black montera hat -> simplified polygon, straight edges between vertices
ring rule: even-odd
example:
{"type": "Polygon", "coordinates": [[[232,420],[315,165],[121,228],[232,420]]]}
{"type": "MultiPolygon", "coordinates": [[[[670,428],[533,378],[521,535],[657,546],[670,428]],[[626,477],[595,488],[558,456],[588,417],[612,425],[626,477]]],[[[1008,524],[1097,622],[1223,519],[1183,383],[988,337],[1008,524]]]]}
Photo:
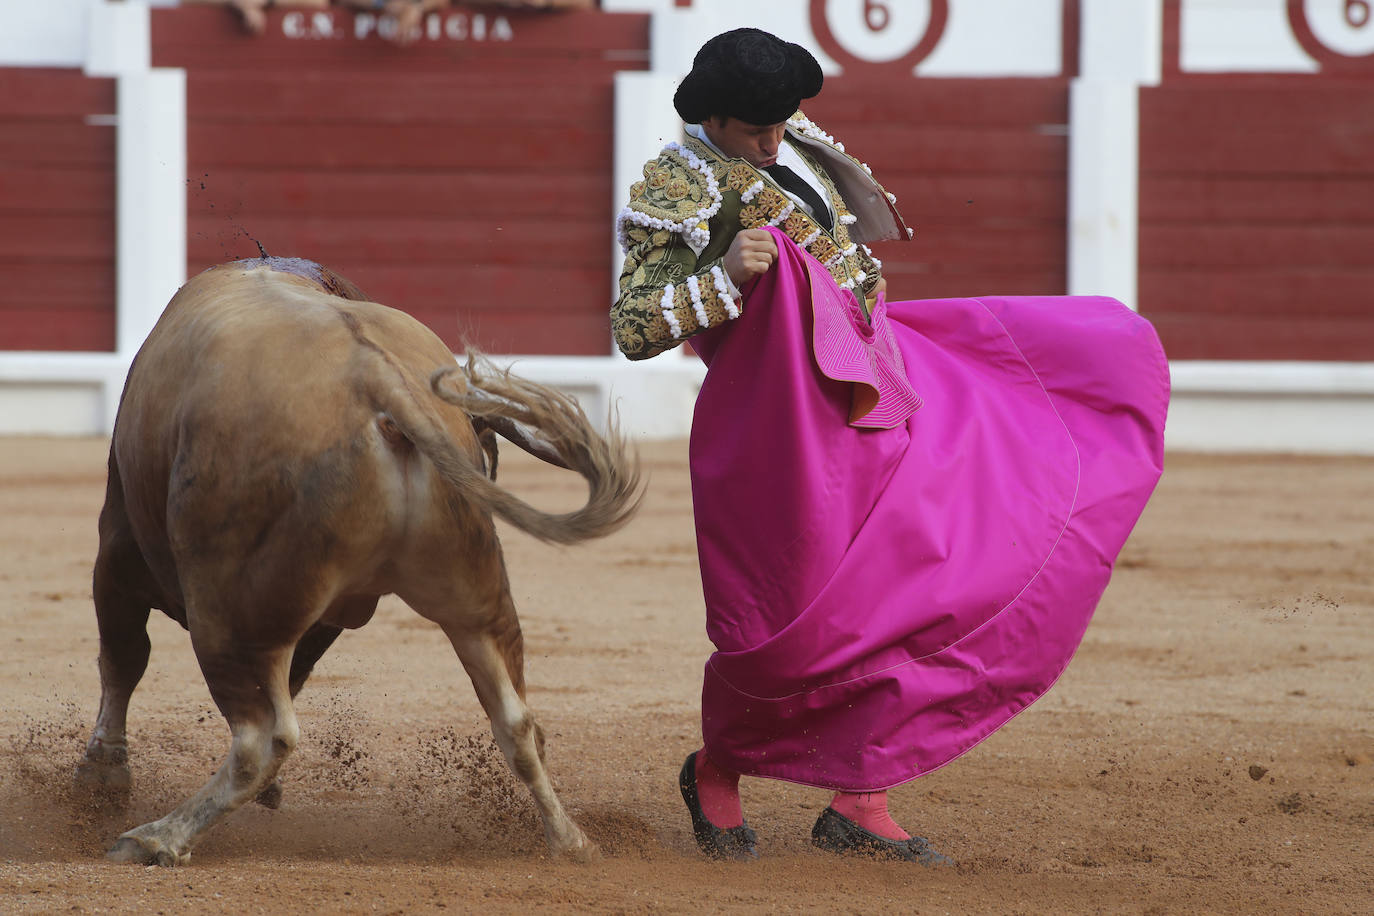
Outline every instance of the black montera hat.
{"type": "Polygon", "coordinates": [[[708,40],[696,54],[691,71],[679,86],[674,98],[674,106],[685,123],[699,123],[713,116],[728,116],[756,125],[769,125],[783,122],[796,111],[802,100],[817,95],[822,88],[823,74],[814,56],[800,45],[784,41],[767,32],[752,28],[740,28],[720,34],[708,40]]]}

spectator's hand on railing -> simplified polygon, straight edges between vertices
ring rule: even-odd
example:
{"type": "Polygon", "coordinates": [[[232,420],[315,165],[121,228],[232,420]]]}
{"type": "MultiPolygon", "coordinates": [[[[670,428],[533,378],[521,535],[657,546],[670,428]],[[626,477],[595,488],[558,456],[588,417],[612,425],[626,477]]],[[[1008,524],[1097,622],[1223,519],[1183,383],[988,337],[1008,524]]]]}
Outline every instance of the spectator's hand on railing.
{"type": "Polygon", "coordinates": [[[420,33],[420,27],[424,16],[431,11],[450,7],[450,0],[387,0],[383,9],[386,14],[395,18],[394,40],[402,44],[406,44],[414,40],[420,33]]]}
{"type": "Polygon", "coordinates": [[[256,34],[261,34],[266,28],[266,17],[265,10],[270,0],[230,0],[230,4],[239,15],[245,27],[250,31],[256,34]]]}
{"type": "Polygon", "coordinates": [[[334,0],[336,5],[360,9],[371,10],[394,20],[394,29],[390,32],[394,41],[403,44],[413,41],[420,33],[420,27],[425,15],[436,10],[448,8],[451,4],[451,0],[334,0]]]}
{"type": "Polygon", "coordinates": [[[266,9],[273,5],[323,9],[329,6],[330,0],[182,0],[186,3],[195,3],[225,5],[229,6],[237,13],[245,28],[256,34],[262,34],[266,27],[266,9]]]}

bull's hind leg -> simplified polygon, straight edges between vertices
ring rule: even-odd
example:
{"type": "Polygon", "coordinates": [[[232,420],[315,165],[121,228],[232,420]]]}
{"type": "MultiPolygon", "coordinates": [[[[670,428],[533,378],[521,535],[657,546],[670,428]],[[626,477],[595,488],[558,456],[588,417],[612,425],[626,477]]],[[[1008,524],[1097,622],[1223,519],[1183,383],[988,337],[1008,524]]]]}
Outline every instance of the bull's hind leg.
{"type": "Polygon", "coordinates": [[[341,627],[318,622],[310,627],[298,642],[293,652],[289,675],[289,691],[292,698],[298,695],[316,664],[342,633],[341,627]]]}
{"type": "Polygon", "coordinates": [[[111,859],[146,864],[175,865],[188,863],[193,846],[215,823],[253,798],[271,784],[279,768],[297,743],[299,732],[288,686],[291,646],[252,655],[219,650],[206,645],[192,623],[192,640],[212,697],[230,725],[232,739],[229,754],[216,773],[197,793],[163,818],[124,833],[108,853],[111,859]]]}
{"type": "Polygon", "coordinates": [[[591,861],[599,855],[597,847],[565,812],[553,788],[544,761],[543,733],[524,700],[523,641],[513,603],[510,599],[499,549],[487,558],[486,573],[470,580],[494,593],[484,600],[475,598],[466,588],[462,598],[447,597],[443,600],[403,593],[401,597],[422,615],[441,624],[473,684],[477,696],[491,723],[494,737],[512,771],[528,787],[543,823],[547,844],[553,855],[566,855],[576,861],[591,861]]]}
{"type": "MultiPolygon", "coordinates": [[[[289,693],[293,699],[299,694],[314,666],[343,631],[340,627],[316,622],[310,628],[296,645],[292,658],[289,676],[289,693]]],[[[262,790],[255,799],[256,803],[271,809],[280,808],[284,791],[279,781],[273,778],[262,790]]]]}
{"type": "Polygon", "coordinates": [[[116,469],[112,466],[105,505],[99,521],[100,540],[93,578],[93,593],[100,643],[98,664],[101,683],[101,697],[96,723],[75,773],[77,786],[120,803],[127,796],[131,783],[126,734],[127,712],[131,697],[146,668],[150,652],[147,624],[153,588],[152,577],[130,531],[124,509],[122,490],[116,469]]]}
{"type": "Polygon", "coordinates": [[[449,634],[452,644],[473,684],[480,702],[491,721],[493,734],[510,767],[530,791],[543,822],[547,844],[553,855],[567,855],[576,861],[590,861],[598,856],[597,848],[565,812],[554,790],[545,765],[543,733],[515,684],[523,684],[523,654],[518,624],[503,633],[449,634]],[[513,632],[513,639],[502,638],[513,632]]]}

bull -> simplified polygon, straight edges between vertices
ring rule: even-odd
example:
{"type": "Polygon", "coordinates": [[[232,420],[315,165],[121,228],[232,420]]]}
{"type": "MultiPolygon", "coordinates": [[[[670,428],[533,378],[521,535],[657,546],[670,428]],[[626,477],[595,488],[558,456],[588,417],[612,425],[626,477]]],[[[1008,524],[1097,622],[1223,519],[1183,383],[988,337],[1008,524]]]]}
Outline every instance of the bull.
{"type": "Polygon", "coordinates": [[[525,702],[522,637],[494,524],[496,516],[546,542],[568,544],[611,533],[630,520],[642,495],[639,465],[614,427],[602,437],[568,396],[501,371],[473,355],[460,367],[448,346],[414,318],[365,298],[353,284],[312,261],[265,257],[216,266],[193,278],[172,299],[131,365],[114,426],[93,580],[102,690],[97,719],[76,774],[79,783],[118,797],[131,786],[126,730],[128,704],[149,659],[148,617],[155,607],[185,627],[210,693],[232,732],[227,758],[201,789],[164,817],[125,832],[108,852],[114,860],[163,865],[186,864],[196,843],[219,820],[253,798],[274,807],[281,794],[275,775],[299,740],[293,701],[316,663],[343,630],[367,624],[381,596],[393,593],[443,630],[466,671],[507,763],[532,794],[551,853],[590,859],[597,849],[563,809],[545,770],[543,734],[525,702]],[[541,512],[495,484],[495,433],[585,478],[590,492],[583,507],[561,515],[541,512]]]}

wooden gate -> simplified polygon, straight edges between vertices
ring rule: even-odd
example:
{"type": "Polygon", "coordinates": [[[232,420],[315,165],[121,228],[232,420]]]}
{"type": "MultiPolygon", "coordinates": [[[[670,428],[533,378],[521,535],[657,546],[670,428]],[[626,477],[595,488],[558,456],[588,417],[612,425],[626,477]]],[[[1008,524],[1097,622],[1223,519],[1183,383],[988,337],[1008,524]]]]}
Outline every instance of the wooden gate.
{"type": "Polygon", "coordinates": [[[115,175],[114,80],[87,77],[78,69],[0,68],[0,277],[0,351],[113,351],[115,343],[115,175]]]}
{"type": "Polygon", "coordinates": [[[401,45],[378,34],[388,23],[371,14],[345,10],[272,12],[265,36],[245,35],[224,9],[184,7],[153,12],[153,64],[187,70],[188,144],[188,269],[192,273],[228,259],[259,256],[258,242],[269,254],[317,259],[353,280],[372,298],[414,314],[460,351],[465,340],[499,353],[604,354],[609,351],[609,278],[613,73],[647,66],[648,16],[456,8],[429,16],[413,43],[401,45]]]}
{"type": "Polygon", "coordinates": [[[906,222],[916,230],[914,241],[875,244],[892,297],[902,299],[997,295],[1060,295],[1066,290],[1068,81],[1064,79],[879,79],[855,70],[828,80],[821,95],[805,104],[808,115],[846,144],[847,150],[865,163],[894,195],[906,222]]]}
{"type": "Polygon", "coordinates": [[[1320,47],[1304,29],[1302,3],[1289,3],[1289,17],[1299,42],[1319,62],[1320,72],[1287,75],[1183,73],[1179,64],[1179,5],[1166,2],[1163,84],[1140,92],[1140,168],[1139,299],[1141,311],[1155,323],[1172,359],[1321,360],[1374,360],[1374,56],[1345,57],[1320,47]]]}
{"type": "MultiPolygon", "coordinates": [[[[834,33],[824,0],[808,3],[811,29],[823,51],[842,66],[842,75],[827,78],[822,95],[805,103],[809,115],[838,138],[898,197],[897,208],[916,232],[914,241],[875,245],[893,298],[937,298],[984,295],[1063,295],[1067,285],[1068,86],[1078,67],[1078,0],[1062,0],[1058,75],[1051,78],[918,78],[913,70],[942,42],[950,13],[948,0],[932,0],[920,40],[899,56],[883,59],[858,55],[834,33]]],[[[895,4],[883,1],[848,10],[862,18],[860,33],[875,34],[895,25],[895,4]]]]}

